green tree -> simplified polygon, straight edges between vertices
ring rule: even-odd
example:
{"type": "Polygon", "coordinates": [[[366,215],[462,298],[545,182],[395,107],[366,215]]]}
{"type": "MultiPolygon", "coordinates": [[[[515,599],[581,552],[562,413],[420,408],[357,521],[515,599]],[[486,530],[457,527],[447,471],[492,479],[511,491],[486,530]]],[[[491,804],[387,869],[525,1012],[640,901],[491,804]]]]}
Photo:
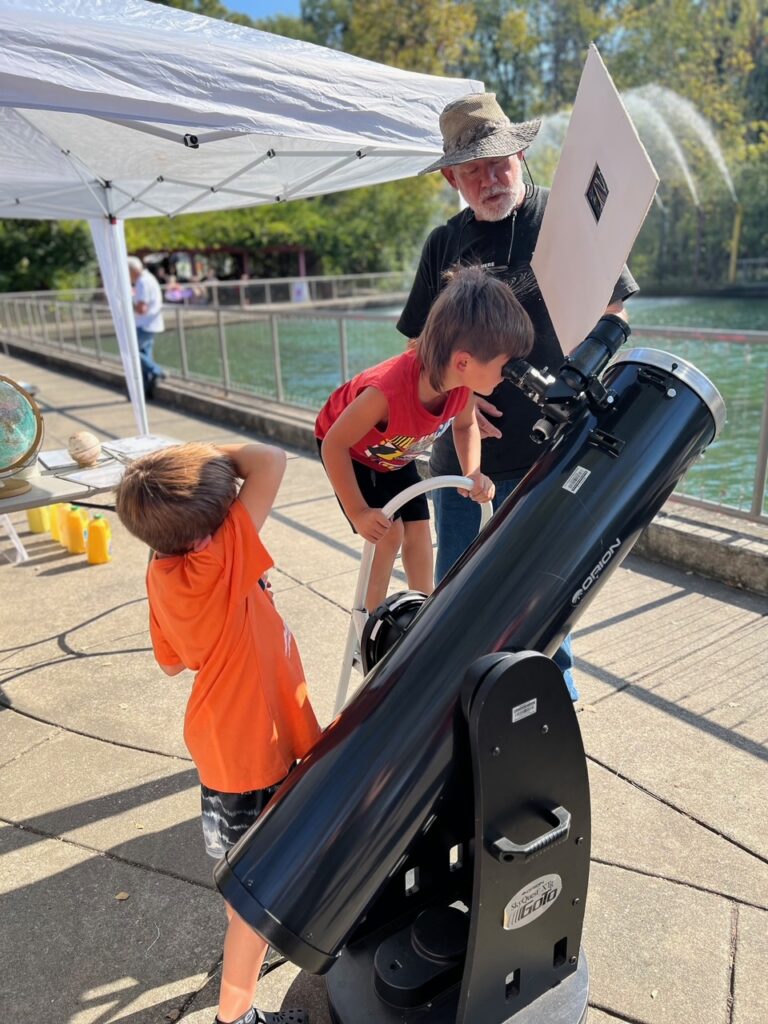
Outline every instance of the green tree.
{"type": "Polygon", "coordinates": [[[537,57],[543,110],[555,110],[574,101],[588,45],[593,41],[606,54],[610,49],[610,42],[618,22],[623,0],[524,0],[528,11],[529,31],[537,42],[537,57]]]}
{"type": "MultiPolygon", "coordinates": [[[[243,15],[244,21],[239,23],[247,24],[262,31],[285,37],[312,43],[316,43],[317,39],[313,27],[302,19],[284,15],[276,15],[269,18],[252,21],[243,15]]],[[[229,21],[240,21],[240,16],[230,16],[229,21]]]]}
{"type": "Polygon", "coordinates": [[[265,249],[281,246],[301,246],[311,253],[315,273],[340,274],[402,268],[414,258],[435,215],[439,181],[430,179],[421,180],[396,182],[311,199],[214,213],[190,214],[175,219],[159,218],[136,219],[126,223],[127,244],[130,250],[188,250],[222,247],[242,248],[256,254],[265,249]]]}
{"type": "Polygon", "coordinates": [[[390,0],[357,0],[352,9],[344,41],[344,48],[359,56],[409,70],[438,75],[459,65],[470,42],[476,23],[475,15],[471,5],[449,0],[402,0],[398,5],[396,18],[392,18],[392,6],[390,0]]]}
{"type": "Polygon", "coordinates": [[[540,71],[538,57],[538,41],[533,31],[526,7],[517,0],[474,0],[476,26],[473,36],[473,45],[459,67],[461,74],[484,82],[487,91],[495,93],[502,108],[512,119],[521,120],[533,115],[539,108],[541,93],[540,71]]]}
{"type": "Polygon", "coordinates": [[[94,256],[89,233],[85,225],[78,222],[58,222],[8,219],[0,221],[0,291],[18,291],[47,290],[70,286],[77,283],[77,274],[93,265],[94,256]]]}
{"type": "Polygon", "coordinates": [[[625,14],[610,65],[621,88],[657,82],[692,102],[713,127],[715,144],[696,134],[691,117],[678,119],[673,127],[697,183],[701,203],[697,208],[682,186],[672,188],[663,180],[661,192],[665,210],[656,209],[649,217],[636,249],[655,269],[655,281],[686,282],[699,286],[724,281],[728,269],[735,205],[724,184],[715,147],[719,145],[732,176],[738,198],[744,208],[741,256],[763,256],[768,218],[768,178],[765,170],[768,153],[768,61],[765,5],[756,0],[655,0],[649,3],[636,2],[625,14]]]}
{"type": "Polygon", "coordinates": [[[302,0],[301,7],[301,20],[311,28],[316,42],[321,45],[336,49],[346,50],[345,40],[353,8],[352,0],[302,0]]]}

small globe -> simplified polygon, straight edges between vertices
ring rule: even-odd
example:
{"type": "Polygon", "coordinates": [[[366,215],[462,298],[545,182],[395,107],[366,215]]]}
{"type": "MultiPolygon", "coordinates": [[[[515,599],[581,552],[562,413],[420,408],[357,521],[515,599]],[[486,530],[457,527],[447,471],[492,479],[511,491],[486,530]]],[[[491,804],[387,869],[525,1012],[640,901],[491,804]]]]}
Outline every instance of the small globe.
{"type": "Polygon", "coordinates": [[[43,440],[43,420],[39,409],[33,398],[11,378],[0,376],[0,498],[26,491],[31,486],[22,474],[34,465],[43,440]]]}

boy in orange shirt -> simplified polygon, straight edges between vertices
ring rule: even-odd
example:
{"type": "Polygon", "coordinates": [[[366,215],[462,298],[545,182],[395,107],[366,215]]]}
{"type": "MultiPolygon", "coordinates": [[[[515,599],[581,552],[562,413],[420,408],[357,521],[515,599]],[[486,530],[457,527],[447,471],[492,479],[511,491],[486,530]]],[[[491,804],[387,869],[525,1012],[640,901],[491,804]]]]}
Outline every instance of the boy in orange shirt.
{"type": "MultiPolygon", "coordinates": [[[[145,455],[128,466],[117,493],[117,513],[127,529],[155,550],[147,572],[151,640],[159,667],[171,677],[188,668],[196,672],[185,715],[184,738],[201,780],[203,830],[207,853],[218,859],[248,830],[295,762],[307,754],[320,732],[308,698],[302,665],[292,634],[276,610],[262,578],[273,563],[258,534],[271,509],[285,470],[286,453],[274,447],[256,443],[240,445],[185,444],[145,455]],[[238,495],[236,477],[244,480],[238,495]]],[[[229,922],[225,939],[217,1024],[308,1024],[304,1011],[265,1012],[251,1005],[268,944],[227,906],[229,922]]]]}

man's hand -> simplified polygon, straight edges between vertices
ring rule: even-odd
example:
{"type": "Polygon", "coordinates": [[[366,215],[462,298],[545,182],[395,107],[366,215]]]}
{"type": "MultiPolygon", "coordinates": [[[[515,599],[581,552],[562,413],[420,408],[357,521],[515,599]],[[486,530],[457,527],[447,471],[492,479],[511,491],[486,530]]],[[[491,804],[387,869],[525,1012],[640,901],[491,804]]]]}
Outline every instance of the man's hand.
{"type": "Polygon", "coordinates": [[[495,485],[491,479],[479,471],[476,471],[465,475],[474,482],[471,490],[459,488],[458,493],[479,503],[485,503],[491,501],[495,495],[495,485]]]}
{"type": "Polygon", "coordinates": [[[492,423],[487,418],[487,416],[501,416],[502,412],[490,402],[486,399],[476,394],[475,399],[475,408],[477,420],[481,438],[501,438],[503,433],[492,423]]]}
{"type": "Polygon", "coordinates": [[[367,507],[349,517],[357,533],[367,541],[376,544],[391,527],[392,521],[384,515],[381,509],[367,507]]]}

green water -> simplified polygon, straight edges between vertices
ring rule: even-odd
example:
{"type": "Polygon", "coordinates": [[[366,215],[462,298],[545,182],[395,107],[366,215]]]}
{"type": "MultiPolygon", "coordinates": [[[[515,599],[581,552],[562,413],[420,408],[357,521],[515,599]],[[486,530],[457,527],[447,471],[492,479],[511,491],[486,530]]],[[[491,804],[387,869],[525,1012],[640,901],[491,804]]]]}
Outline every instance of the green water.
{"type": "MultiPolygon", "coordinates": [[[[727,421],[719,437],[707,450],[702,459],[691,468],[677,489],[679,493],[724,504],[746,511],[751,509],[759,441],[768,377],[768,341],[744,343],[673,338],[643,335],[630,338],[630,344],[664,350],[689,361],[705,374],[721,393],[726,405],[727,421]]],[[[647,299],[638,298],[627,303],[631,324],[715,329],[735,333],[748,330],[768,331],[768,299],[689,299],[685,298],[647,299]]],[[[768,499],[764,495],[763,512],[768,512],[768,499]]]]}
{"type": "Polygon", "coordinates": [[[658,325],[692,328],[713,328],[729,331],[747,330],[768,331],[768,298],[647,298],[640,296],[626,302],[631,324],[658,325]]]}
{"type": "MultiPolygon", "coordinates": [[[[726,404],[727,422],[720,436],[677,489],[682,493],[748,510],[751,506],[760,428],[768,371],[768,342],[735,343],[635,335],[629,345],[661,349],[689,361],[705,373],[722,394],[726,404]]],[[[318,318],[286,319],[279,320],[279,340],[284,401],[316,410],[341,381],[338,321],[318,318]]],[[[768,331],[768,299],[637,298],[627,303],[631,324],[718,329],[728,333],[749,330],[768,331]]],[[[241,322],[237,314],[226,314],[225,319],[229,373],[232,386],[263,397],[276,398],[278,393],[274,370],[271,332],[269,323],[241,322]]],[[[398,313],[397,308],[367,312],[365,320],[346,320],[349,376],[402,350],[403,341],[390,318],[398,313]]],[[[223,371],[218,334],[216,327],[185,327],[189,374],[203,381],[222,382],[223,371]]],[[[155,354],[159,362],[178,372],[181,368],[178,336],[171,330],[158,337],[155,354]]]]}

